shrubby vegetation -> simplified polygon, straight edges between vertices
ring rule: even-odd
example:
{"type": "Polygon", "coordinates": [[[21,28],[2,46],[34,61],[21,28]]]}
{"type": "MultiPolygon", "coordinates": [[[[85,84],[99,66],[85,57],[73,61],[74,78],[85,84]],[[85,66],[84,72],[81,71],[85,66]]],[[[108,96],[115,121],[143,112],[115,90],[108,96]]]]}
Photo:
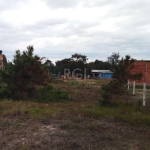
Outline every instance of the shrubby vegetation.
{"type": "MultiPolygon", "coordinates": [[[[41,58],[38,56],[33,54],[34,50],[33,46],[28,46],[26,50],[21,53],[20,50],[17,50],[13,60],[13,62],[6,63],[5,70],[1,70],[0,73],[1,86],[0,87],[0,99],[13,99],[17,100],[22,99],[26,100],[27,99],[35,99],[41,102],[45,102],[66,99],[68,98],[68,94],[63,92],[59,89],[55,89],[55,88],[49,85],[54,79],[53,74],[59,71],[63,75],[63,69],[67,67],[71,71],[76,68],[80,68],[83,71],[86,67],[88,75],[92,69],[111,69],[113,72],[113,80],[107,84],[102,86],[103,91],[101,100],[99,100],[100,105],[112,105],[111,101],[115,95],[120,95],[120,94],[124,95],[126,102],[128,101],[127,86],[128,79],[140,79],[142,76],[142,74],[131,74],[131,70],[134,66],[134,60],[130,56],[126,56],[126,57],[119,60],[120,56],[119,53],[113,53],[109,58],[108,56],[108,61],[104,62],[97,60],[94,62],[87,63],[88,58],[84,55],[78,54],[77,53],[71,56],[71,58],[66,58],[62,60],[56,62],[55,66],[50,60],[46,60],[43,64],[42,59],[46,57],[41,58]]],[[[75,84],[74,82],[70,84],[75,84]]]]}
{"type": "MultiPolygon", "coordinates": [[[[0,70],[0,79],[1,83],[0,90],[0,99],[13,99],[17,100],[22,99],[26,100],[27,99],[41,99],[45,97],[46,101],[52,101],[52,99],[60,99],[67,98],[67,95],[58,89],[51,89],[47,87],[54,79],[54,73],[56,76],[59,72],[59,76],[60,75],[64,73],[64,68],[66,68],[70,69],[70,71],[74,70],[75,68],[79,68],[82,70],[80,73],[84,74],[83,70],[84,70],[85,67],[87,71],[87,74],[91,74],[91,70],[94,69],[112,69],[112,65],[113,64],[108,61],[104,62],[99,60],[95,60],[94,62],[87,63],[88,58],[87,57],[87,56],[75,53],[70,58],[66,58],[56,62],[56,65],[53,64],[51,60],[46,60],[43,64],[43,58],[45,59],[46,57],[41,58],[38,56],[33,54],[34,50],[33,46],[28,46],[26,50],[21,53],[21,51],[17,50],[13,60],[14,61],[10,62],[5,61],[5,70],[0,70]],[[44,96],[46,92],[48,97],[44,96]],[[49,91],[50,94],[48,94],[49,91]]],[[[113,56],[111,57],[111,61],[114,60],[118,62],[119,56],[120,58],[119,54],[113,53],[113,56]]],[[[3,60],[6,60],[6,56],[5,59],[3,60]]]]}
{"type": "Polygon", "coordinates": [[[107,84],[102,86],[103,93],[102,95],[102,99],[99,101],[101,102],[109,104],[110,101],[114,96],[119,95],[124,95],[124,99],[126,100],[126,103],[128,103],[128,97],[127,88],[127,84],[129,79],[137,79],[135,80],[141,79],[142,75],[142,73],[135,74],[131,74],[131,69],[133,69],[134,65],[134,59],[131,59],[131,57],[127,55],[125,58],[123,58],[117,63],[113,61],[112,62],[113,79],[107,84]],[[106,97],[106,95],[110,95],[106,97]]]}
{"type": "Polygon", "coordinates": [[[42,59],[38,56],[33,54],[34,49],[33,46],[28,46],[26,51],[20,52],[21,51],[17,49],[13,62],[6,63],[5,70],[0,70],[1,83],[0,92],[0,98],[3,99],[9,99],[7,98],[18,100],[22,99],[22,100],[38,98],[38,95],[42,98],[46,97],[47,94],[47,103],[49,99],[49,101],[67,98],[67,95],[63,96],[63,92],[62,92],[58,89],[54,89],[50,90],[49,86],[49,83],[52,79],[51,75],[48,74],[48,70],[47,65],[41,63],[42,59]],[[42,90],[39,90],[39,86],[40,88],[42,90]]]}
{"type": "Polygon", "coordinates": [[[45,86],[47,87],[40,88],[37,90],[37,94],[36,98],[37,96],[37,101],[40,102],[49,102],[58,101],[66,99],[68,99],[68,93],[63,92],[59,89],[55,88],[52,86],[45,86]]]}

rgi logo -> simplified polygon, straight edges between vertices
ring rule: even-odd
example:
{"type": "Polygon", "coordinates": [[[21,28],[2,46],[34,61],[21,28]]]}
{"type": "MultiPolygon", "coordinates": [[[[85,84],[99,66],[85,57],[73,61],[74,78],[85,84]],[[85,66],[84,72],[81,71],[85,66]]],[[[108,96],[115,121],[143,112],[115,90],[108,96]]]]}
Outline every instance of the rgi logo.
{"type": "MultiPolygon", "coordinates": [[[[83,74],[82,73],[78,73],[78,72],[82,72],[83,71],[79,68],[75,68],[71,73],[70,69],[66,68],[64,70],[64,76],[68,77],[68,78],[72,77],[73,78],[83,78],[83,74]]],[[[84,74],[84,78],[86,78],[86,68],[83,70],[84,74]]]]}

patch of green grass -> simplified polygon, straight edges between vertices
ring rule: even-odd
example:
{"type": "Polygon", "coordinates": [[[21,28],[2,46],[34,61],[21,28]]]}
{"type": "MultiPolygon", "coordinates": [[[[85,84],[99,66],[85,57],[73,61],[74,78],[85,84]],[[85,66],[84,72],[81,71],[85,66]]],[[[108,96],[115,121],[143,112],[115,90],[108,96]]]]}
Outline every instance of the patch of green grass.
{"type": "Polygon", "coordinates": [[[127,114],[119,114],[115,116],[116,118],[121,119],[121,120],[131,124],[134,125],[138,125],[136,126],[141,125],[150,125],[150,115],[148,114],[144,114],[141,112],[135,112],[133,111],[127,114]]]}
{"type": "Polygon", "coordinates": [[[92,108],[88,108],[83,110],[83,116],[86,117],[95,118],[99,118],[106,117],[106,114],[104,109],[103,111],[96,107],[94,109],[92,108]]]}
{"type": "MultiPolygon", "coordinates": [[[[81,104],[70,102],[50,103],[46,104],[40,103],[31,102],[27,102],[19,101],[21,102],[13,101],[6,101],[6,100],[0,102],[0,106],[1,110],[0,111],[0,115],[13,116],[26,116],[35,118],[40,119],[55,117],[58,118],[80,118],[85,117],[98,119],[105,118],[112,118],[135,125],[150,125],[150,109],[146,110],[142,105],[141,107],[141,102],[134,103],[126,105],[125,103],[118,103],[113,107],[99,107],[98,103],[96,104],[81,104]]],[[[76,122],[73,123],[77,124],[76,122]]]]}
{"type": "Polygon", "coordinates": [[[68,84],[70,86],[74,86],[79,85],[79,82],[77,81],[69,81],[68,84]]]}
{"type": "MultiPolygon", "coordinates": [[[[136,84],[135,87],[137,89],[143,89],[143,84],[136,84]]],[[[150,89],[150,85],[148,83],[146,86],[146,89],[150,89]]],[[[133,84],[130,84],[130,89],[133,89],[133,84]]]]}
{"type": "Polygon", "coordinates": [[[134,105],[127,106],[124,104],[125,105],[120,105],[116,107],[100,107],[88,108],[84,109],[83,114],[85,117],[98,118],[112,118],[112,117],[123,121],[134,125],[150,125],[150,114],[147,114],[141,110],[136,110],[134,105]]]}
{"type": "Polygon", "coordinates": [[[1,109],[0,114],[0,115],[9,116],[27,116],[36,118],[49,117],[55,116],[60,113],[61,109],[58,107],[54,107],[50,105],[46,104],[32,102],[16,101],[10,101],[4,100],[6,101],[1,101],[0,104],[1,109]]]}
{"type": "Polygon", "coordinates": [[[36,107],[38,108],[26,108],[25,111],[28,112],[29,116],[36,118],[40,118],[53,117],[57,116],[60,112],[60,109],[58,108],[46,108],[42,107],[44,108],[36,107]]]}

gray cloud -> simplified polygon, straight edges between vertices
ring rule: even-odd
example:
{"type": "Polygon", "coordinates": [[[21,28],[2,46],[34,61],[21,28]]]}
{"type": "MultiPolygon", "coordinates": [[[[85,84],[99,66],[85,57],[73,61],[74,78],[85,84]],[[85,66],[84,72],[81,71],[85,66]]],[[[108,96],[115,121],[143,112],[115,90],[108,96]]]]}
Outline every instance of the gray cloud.
{"type": "Polygon", "coordinates": [[[100,6],[100,7],[102,6],[115,4],[121,2],[118,0],[93,0],[95,1],[87,0],[72,0],[74,1],[66,0],[57,1],[49,0],[45,0],[45,1],[50,8],[66,8],[75,7],[80,5],[86,7],[93,7],[97,6],[96,7],[100,6]]]}
{"type": "Polygon", "coordinates": [[[119,52],[121,56],[130,55],[134,58],[139,59],[149,59],[150,51],[149,53],[150,41],[150,22],[149,18],[150,10],[149,11],[150,3],[148,0],[133,0],[132,2],[128,0],[124,1],[114,0],[97,0],[93,1],[89,0],[76,0],[72,1],[68,0],[55,1],[49,0],[37,0],[39,1],[32,0],[20,1],[14,0],[13,2],[10,0],[0,2],[0,34],[1,32],[0,41],[0,49],[2,49],[10,61],[12,59],[16,49],[24,50],[30,44],[35,46],[35,53],[43,57],[45,56],[53,61],[69,57],[74,53],[80,53],[88,56],[91,61],[97,59],[105,61],[112,52],[119,52]],[[41,9],[39,9],[41,5],[41,9]]]}
{"type": "Polygon", "coordinates": [[[74,1],[68,0],[55,1],[53,0],[44,0],[49,7],[52,8],[65,8],[76,7],[80,1],[81,0],[72,0],[74,1]]]}

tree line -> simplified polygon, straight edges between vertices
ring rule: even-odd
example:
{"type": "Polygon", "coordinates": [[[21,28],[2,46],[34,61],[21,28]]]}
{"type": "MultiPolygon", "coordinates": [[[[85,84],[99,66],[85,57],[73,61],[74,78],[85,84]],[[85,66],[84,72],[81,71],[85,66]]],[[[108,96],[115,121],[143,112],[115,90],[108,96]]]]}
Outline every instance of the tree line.
{"type": "Polygon", "coordinates": [[[54,74],[59,74],[57,73],[64,74],[64,69],[66,68],[70,69],[71,73],[75,68],[80,68],[82,71],[81,73],[83,74],[84,73],[83,70],[86,68],[87,74],[91,75],[91,71],[92,69],[99,70],[112,70],[112,61],[116,62],[116,64],[119,60],[119,56],[120,57],[119,53],[112,53],[112,55],[108,57],[108,60],[104,61],[96,59],[95,61],[91,62],[87,62],[88,60],[87,56],[76,53],[74,54],[69,58],[65,58],[61,60],[55,62],[56,64],[54,65],[51,60],[46,60],[45,64],[47,65],[49,72],[53,73],[54,74]]]}
{"type": "Polygon", "coordinates": [[[90,74],[92,69],[103,70],[113,70],[113,77],[112,81],[102,87],[104,93],[103,98],[105,102],[106,96],[108,100],[108,95],[118,94],[123,92],[126,98],[127,96],[127,82],[129,78],[136,79],[140,79],[142,76],[142,74],[131,74],[131,70],[134,66],[134,59],[127,55],[125,58],[119,59],[120,57],[119,53],[113,53],[107,58],[108,60],[104,62],[100,60],[96,60],[93,62],[87,62],[88,59],[87,56],[75,53],[70,58],[66,58],[58,61],[56,61],[56,65],[53,64],[51,60],[47,60],[43,63],[42,58],[37,55],[34,55],[34,46],[28,46],[26,50],[21,53],[21,51],[17,50],[12,62],[5,61],[5,69],[0,71],[0,98],[22,99],[26,99],[34,97],[35,98],[41,100],[47,99],[47,101],[55,99],[60,99],[67,98],[67,94],[58,89],[56,89],[49,85],[51,80],[52,74],[59,72],[63,74],[65,68],[69,68],[72,72],[75,68],[79,68],[82,70],[87,69],[87,73],[90,74]]]}

